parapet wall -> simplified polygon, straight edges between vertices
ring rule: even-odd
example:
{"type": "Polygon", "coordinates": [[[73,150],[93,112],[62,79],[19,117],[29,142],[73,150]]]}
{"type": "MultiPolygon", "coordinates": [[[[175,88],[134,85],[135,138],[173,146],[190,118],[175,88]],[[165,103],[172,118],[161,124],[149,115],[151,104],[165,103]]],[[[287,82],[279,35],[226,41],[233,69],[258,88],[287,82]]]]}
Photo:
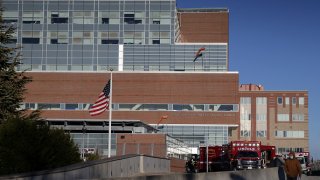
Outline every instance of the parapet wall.
{"type": "Polygon", "coordinates": [[[170,172],[170,160],[165,158],[160,158],[143,155],[125,155],[127,156],[116,157],[108,159],[76,164],[56,169],[29,173],[12,175],[8,176],[4,176],[0,177],[0,179],[8,179],[31,180],[35,179],[40,180],[66,180],[89,179],[118,178],[123,177],[135,176],[143,174],[161,174],[170,172]]]}

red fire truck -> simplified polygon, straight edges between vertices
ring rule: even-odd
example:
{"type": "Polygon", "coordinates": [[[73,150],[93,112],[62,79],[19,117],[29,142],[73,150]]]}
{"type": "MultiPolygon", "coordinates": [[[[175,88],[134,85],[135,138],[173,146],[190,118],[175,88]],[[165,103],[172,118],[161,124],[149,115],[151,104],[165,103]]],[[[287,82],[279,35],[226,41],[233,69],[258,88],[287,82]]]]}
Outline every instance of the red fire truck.
{"type": "Polygon", "coordinates": [[[265,168],[272,165],[269,164],[273,161],[272,160],[276,157],[276,148],[275,146],[265,145],[261,145],[261,156],[263,163],[263,167],[265,168]]]}
{"type": "Polygon", "coordinates": [[[230,158],[231,169],[235,170],[248,169],[255,169],[262,168],[263,166],[261,158],[261,142],[257,141],[232,141],[234,142],[230,142],[227,146],[228,146],[229,152],[231,159],[230,158]]]}
{"type": "Polygon", "coordinates": [[[220,146],[215,146],[201,147],[199,148],[198,171],[201,172],[205,172],[207,169],[207,161],[208,163],[208,171],[234,170],[247,169],[262,168],[266,167],[266,163],[270,162],[275,156],[275,146],[269,146],[261,145],[261,142],[257,141],[233,141],[228,144],[220,146]],[[208,152],[208,157],[207,154],[207,150],[208,152]]]}

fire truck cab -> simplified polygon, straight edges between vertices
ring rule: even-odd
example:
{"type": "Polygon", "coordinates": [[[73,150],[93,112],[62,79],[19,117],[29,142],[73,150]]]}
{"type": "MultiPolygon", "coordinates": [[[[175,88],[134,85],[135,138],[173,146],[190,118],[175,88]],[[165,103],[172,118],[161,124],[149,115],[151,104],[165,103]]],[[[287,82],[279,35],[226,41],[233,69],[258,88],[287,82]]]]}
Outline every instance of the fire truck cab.
{"type": "Polygon", "coordinates": [[[230,161],[230,165],[232,170],[253,169],[258,169],[262,168],[261,151],[261,142],[257,141],[233,141],[226,145],[224,146],[228,146],[229,153],[231,158],[230,161]]]}

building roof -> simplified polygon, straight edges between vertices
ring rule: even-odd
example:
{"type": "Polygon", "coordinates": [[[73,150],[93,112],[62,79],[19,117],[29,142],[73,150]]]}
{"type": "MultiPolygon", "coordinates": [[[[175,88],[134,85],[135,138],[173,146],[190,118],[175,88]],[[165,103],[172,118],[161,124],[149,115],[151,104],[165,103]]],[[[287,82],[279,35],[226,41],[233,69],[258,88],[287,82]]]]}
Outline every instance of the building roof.
{"type": "Polygon", "coordinates": [[[180,12],[224,12],[228,13],[229,11],[229,9],[225,8],[177,8],[177,11],[180,12]]]}

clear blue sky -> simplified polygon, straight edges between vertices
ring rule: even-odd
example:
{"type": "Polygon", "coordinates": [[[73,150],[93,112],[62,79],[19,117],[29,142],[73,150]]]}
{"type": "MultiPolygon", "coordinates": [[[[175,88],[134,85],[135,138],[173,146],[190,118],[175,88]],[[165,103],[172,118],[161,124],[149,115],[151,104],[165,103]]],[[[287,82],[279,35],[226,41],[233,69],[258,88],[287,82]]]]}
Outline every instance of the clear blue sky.
{"type": "Polygon", "coordinates": [[[266,90],[308,90],[309,94],[309,117],[310,145],[312,156],[316,159],[320,159],[320,124],[319,120],[320,116],[320,47],[320,0],[177,0],[177,6],[180,8],[208,8],[223,7],[228,8],[230,12],[229,21],[229,53],[230,71],[239,71],[240,77],[240,83],[252,83],[264,85],[266,90]]]}

